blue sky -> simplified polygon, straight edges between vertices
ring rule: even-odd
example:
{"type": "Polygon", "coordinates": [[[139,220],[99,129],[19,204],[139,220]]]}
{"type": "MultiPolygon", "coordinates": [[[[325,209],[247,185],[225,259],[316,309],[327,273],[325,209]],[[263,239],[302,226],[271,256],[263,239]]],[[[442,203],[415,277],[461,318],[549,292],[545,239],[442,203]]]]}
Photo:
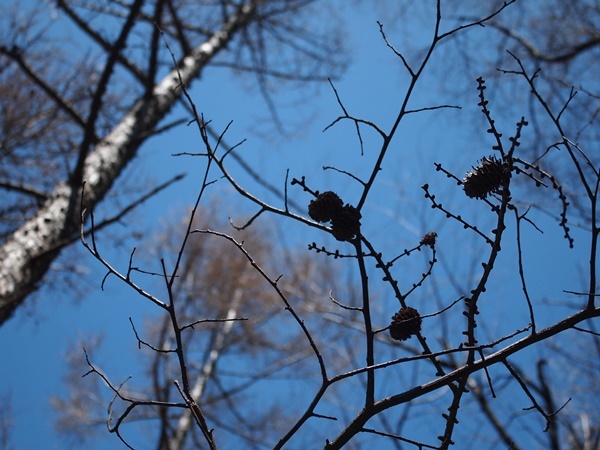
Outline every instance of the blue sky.
{"type": "MultiPolygon", "coordinates": [[[[409,117],[401,127],[377,185],[363,212],[365,229],[378,248],[402,250],[414,246],[425,232],[440,229],[440,250],[461,275],[467,273],[469,268],[457,266],[479,250],[468,235],[461,234],[461,226],[445,225],[442,214],[429,208],[420,188],[427,181],[448,206],[467,209],[476,216],[485,214],[485,208],[464,197],[456,185],[434,170],[433,162],[440,162],[459,176],[480,158],[491,153],[484,130],[474,138],[472,120],[477,109],[474,77],[440,79],[434,68],[425,78],[414,99],[414,108],[443,103],[461,104],[465,109],[427,112],[409,117]],[[471,97],[453,101],[448,92],[438,91],[449,79],[473,88],[471,97]]],[[[0,338],[5,342],[0,357],[5,363],[0,375],[1,393],[9,393],[13,406],[14,427],[13,442],[17,449],[64,449],[66,444],[53,429],[54,412],[48,397],[63,393],[64,356],[71,344],[97,332],[103,332],[106,349],[118,349],[118,359],[111,360],[104,355],[105,369],[122,374],[135,369],[120,367],[130,356],[136,345],[127,317],[140,319],[154,310],[124,286],[114,280],[109,280],[103,293],[98,287],[104,271],[82,250],[79,255],[87,268],[85,295],[74,303],[68,293],[46,290],[38,301],[30,307],[36,311],[30,314],[23,311],[0,329],[0,338]]],[[[320,170],[326,164],[356,173],[364,173],[377,149],[378,139],[365,132],[365,156],[361,157],[356,135],[350,123],[343,123],[324,133],[323,129],[341,113],[331,89],[326,82],[302,92],[303,102],[298,104],[298,93],[279,95],[276,99],[282,106],[282,118],[305,126],[290,129],[290,136],[270,134],[269,139],[261,137],[270,126],[256,126],[269,116],[257,92],[247,89],[224,69],[210,68],[190,91],[199,108],[217,129],[223,129],[230,120],[234,122],[226,137],[230,143],[248,139],[239,152],[272,183],[283,186],[286,169],[290,169],[290,178],[306,175],[313,188],[323,190],[334,189],[349,203],[357,201],[357,185],[342,174],[320,170]]],[[[348,111],[388,129],[398,109],[407,80],[401,64],[382,41],[376,20],[386,21],[370,8],[346,6],[341,12],[346,24],[352,63],[335,85],[348,111]]],[[[177,173],[186,172],[187,178],[141,207],[132,221],[143,232],[155,231],[165,217],[178,215],[195,200],[203,166],[190,157],[173,157],[172,153],[201,151],[194,126],[151,139],[127,174],[134,179],[165,180],[177,173]]],[[[526,265],[538,305],[545,299],[565,299],[562,289],[580,290],[577,261],[585,261],[582,245],[570,251],[564,241],[554,245],[561,232],[556,223],[538,214],[535,221],[544,231],[543,235],[525,225],[527,253],[526,265]]],[[[519,296],[520,286],[515,282],[514,249],[508,246],[501,256],[498,278],[492,281],[500,298],[519,296]]],[[[324,239],[322,234],[304,231],[293,224],[288,224],[290,242],[301,246],[324,239]]],[[[101,243],[107,257],[126,264],[129,246],[115,249],[106,241],[101,243]]],[[[415,39],[426,41],[431,31],[413,26],[415,39]]],[[[310,201],[306,195],[292,187],[289,194],[300,203],[310,201]]],[[[490,303],[481,307],[493,314],[505,311],[501,304],[490,303]]],[[[239,179],[253,192],[261,190],[238,170],[239,179]]],[[[115,437],[107,435],[107,441],[99,441],[94,448],[111,448],[115,437]]],[[[492,324],[500,330],[513,330],[516,324],[506,321],[492,324]]],[[[525,310],[517,306],[516,323],[527,323],[525,310]]],[[[222,205],[234,214],[240,209],[240,203],[222,205]]],[[[577,242],[585,242],[585,234],[575,231],[577,242]]],[[[422,268],[407,267],[407,274],[418,273],[422,268]]],[[[389,37],[398,36],[398,28],[391,26],[389,37]]],[[[425,303],[425,310],[435,311],[435,305],[425,303]]],[[[242,210],[253,211],[252,207],[242,202],[242,210]]],[[[215,188],[228,190],[222,181],[215,188]]],[[[433,66],[444,67],[437,59],[433,66]]],[[[540,321],[545,314],[540,306],[540,321]]],[[[514,131],[508,127],[505,136],[514,131]]]]}

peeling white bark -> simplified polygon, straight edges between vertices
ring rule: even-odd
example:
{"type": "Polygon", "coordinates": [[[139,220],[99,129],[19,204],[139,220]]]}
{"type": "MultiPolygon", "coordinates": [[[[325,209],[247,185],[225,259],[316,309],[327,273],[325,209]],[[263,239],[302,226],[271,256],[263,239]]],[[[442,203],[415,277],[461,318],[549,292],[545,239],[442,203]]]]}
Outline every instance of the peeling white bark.
{"type": "MultiPolygon", "coordinates": [[[[251,20],[256,5],[252,2],[246,6],[207,41],[194,49],[191,54],[184,58],[178,72],[174,69],[154,87],[152,98],[140,98],[115,128],[94,147],[85,160],[83,178],[86,184],[86,205],[92,207],[101,201],[126,166],[132,159],[148,134],[170,110],[182,92],[178,87],[181,80],[185,86],[195,79],[216,54],[224,50],[234,34],[251,20]]],[[[79,221],[79,204],[80,186],[70,186],[66,181],[57,185],[50,197],[34,216],[25,222],[0,248],[0,325],[7,320],[31,292],[35,291],[54,258],[58,255],[61,242],[65,237],[77,232],[79,221]]]]}

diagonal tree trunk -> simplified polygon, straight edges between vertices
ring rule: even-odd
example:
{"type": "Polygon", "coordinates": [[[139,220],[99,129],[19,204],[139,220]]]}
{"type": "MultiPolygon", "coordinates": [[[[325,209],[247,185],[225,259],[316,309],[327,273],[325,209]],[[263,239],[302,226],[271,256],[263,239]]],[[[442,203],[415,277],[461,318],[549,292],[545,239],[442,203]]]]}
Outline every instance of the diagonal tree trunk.
{"type": "MultiPolygon", "coordinates": [[[[101,202],[108,191],[152,131],[171,109],[182,93],[180,83],[187,85],[197,77],[214,56],[223,51],[236,33],[251,21],[257,2],[249,2],[224,24],[223,28],[202,44],[195,48],[181,60],[180,65],[154,86],[150,95],[141,96],[114,129],[93,147],[83,162],[82,179],[85,183],[85,205],[90,208],[101,202]]],[[[27,296],[38,288],[42,279],[53,261],[59,254],[65,240],[71,237],[79,229],[80,215],[79,209],[81,185],[66,181],[57,185],[51,195],[34,216],[25,222],[0,248],[0,326],[4,323],[24,301],[27,296]]]]}

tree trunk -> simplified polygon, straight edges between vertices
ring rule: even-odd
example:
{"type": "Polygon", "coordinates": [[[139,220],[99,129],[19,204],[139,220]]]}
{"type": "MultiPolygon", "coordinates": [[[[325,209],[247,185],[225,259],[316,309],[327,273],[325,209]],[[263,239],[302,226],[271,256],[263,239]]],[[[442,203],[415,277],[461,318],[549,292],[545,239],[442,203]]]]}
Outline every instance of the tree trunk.
{"type": "MultiPolygon", "coordinates": [[[[224,50],[236,32],[248,24],[255,10],[255,1],[244,7],[224,24],[223,28],[183,58],[177,68],[173,70],[154,87],[152,95],[140,97],[116,127],[97,144],[85,159],[82,178],[85,183],[85,208],[92,208],[102,200],[126,166],[133,158],[142,144],[170,110],[181,95],[180,83],[187,86],[218,53],[224,50]]],[[[64,181],[58,184],[45,204],[10,237],[0,248],[0,326],[4,323],[24,301],[27,296],[38,288],[41,280],[67,240],[78,232],[81,214],[80,207],[81,186],[64,181]]]]}

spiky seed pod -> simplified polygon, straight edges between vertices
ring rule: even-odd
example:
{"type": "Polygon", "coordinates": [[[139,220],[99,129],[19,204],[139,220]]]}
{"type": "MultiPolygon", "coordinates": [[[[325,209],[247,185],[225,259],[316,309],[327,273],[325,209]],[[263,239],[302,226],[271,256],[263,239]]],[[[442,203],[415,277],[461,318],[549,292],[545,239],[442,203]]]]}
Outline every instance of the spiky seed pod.
{"type": "Polygon", "coordinates": [[[430,232],[426,234],[425,234],[421,240],[420,243],[421,245],[425,245],[429,246],[433,248],[436,242],[437,234],[436,232],[430,232]]]}
{"type": "Polygon", "coordinates": [[[479,165],[467,173],[463,181],[463,187],[466,195],[472,198],[476,198],[483,199],[493,192],[497,191],[506,180],[509,174],[501,160],[492,156],[490,157],[483,157],[479,165]]]}
{"type": "Polygon", "coordinates": [[[360,212],[354,207],[347,204],[336,213],[332,218],[332,234],[337,240],[344,241],[351,241],[355,236],[359,234],[360,228],[360,220],[362,216],[360,212]]]}
{"type": "Polygon", "coordinates": [[[309,216],[314,220],[318,222],[327,222],[331,220],[333,216],[337,215],[344,205],[338,195],[331,191],[327,191],[320,194],[318,194],[316,199],[311,201],[308,208],[309,216]]]}
{"type": "Polygon", "coordinates": [[[417,310],[411,307],[402,307],[399,312],[392,317],[392,322],[389,328],[390,335],[395,340],[399,340],[403,341],[408,339],[419,332],[421,328],[422,319],[417,310]]]}

